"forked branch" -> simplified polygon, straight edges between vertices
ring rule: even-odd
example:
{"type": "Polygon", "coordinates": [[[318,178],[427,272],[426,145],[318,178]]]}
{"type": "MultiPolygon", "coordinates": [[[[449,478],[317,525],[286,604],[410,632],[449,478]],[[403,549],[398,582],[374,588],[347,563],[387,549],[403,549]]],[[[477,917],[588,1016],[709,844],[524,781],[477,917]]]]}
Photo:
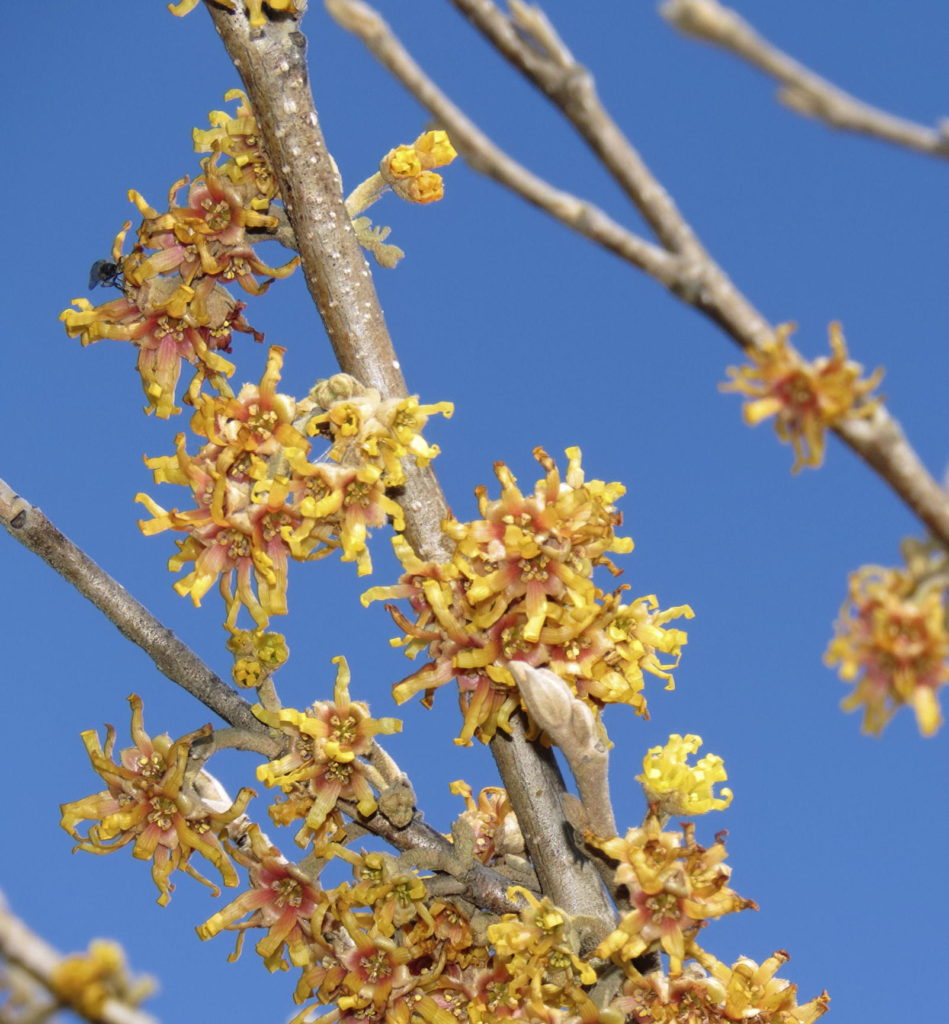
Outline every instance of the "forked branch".
{"type": "MultiPolygon", "coordinates": [[[[758,348],[773,336],[774,328],[734,284],[706,250],[673,201],[599,101],[590,72],[576,61],[544,14],[521,0],[509,0],[510,14],[504,14],[492,0],[450,0],[492,44],[563,112],[564,116],[598,156],[663,242],[665,261],[648,249],[650,260],[628,259],[686,303],[718,325],[732,340],[746,350],[758,348]]],[[[482,171],[611,251],[624,254],[596,233],[576,227],[551,204],[537,203],[537,188],[521,189],[519,175],[500,172],[511,160],[481,134],[414,61],[379,14],[361,0],[326,0],[327,7],[342,25],[360,37],[370,51],[441,124],[453,138],[457,132],[463,144],[458,147],[474,169],[482,171]]],[[[949,548],[949,498],[922,463],[899,424],[885,409],[878,409],[872,417],[847,419],[832,429],[840,438],[875,470],[941,543],[949,548]]],[[[593,204],[574,198],[576,204],[595,211],[593,204]]]]}

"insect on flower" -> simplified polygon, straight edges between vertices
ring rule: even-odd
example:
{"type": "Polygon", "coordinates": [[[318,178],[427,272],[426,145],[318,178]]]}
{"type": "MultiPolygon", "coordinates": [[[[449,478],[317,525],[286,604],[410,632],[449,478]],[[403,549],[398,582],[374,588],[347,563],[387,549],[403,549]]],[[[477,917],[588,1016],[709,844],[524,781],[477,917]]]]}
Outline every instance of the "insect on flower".
{"type": "Polygon", "coordinates": [[[110,286],[119,288],[124,291],[124,279],[121,265],[110,260],[101,259],[94,262],[90,269],[88,289],[91,290],[100,285],[104,287],[110,286]]]}

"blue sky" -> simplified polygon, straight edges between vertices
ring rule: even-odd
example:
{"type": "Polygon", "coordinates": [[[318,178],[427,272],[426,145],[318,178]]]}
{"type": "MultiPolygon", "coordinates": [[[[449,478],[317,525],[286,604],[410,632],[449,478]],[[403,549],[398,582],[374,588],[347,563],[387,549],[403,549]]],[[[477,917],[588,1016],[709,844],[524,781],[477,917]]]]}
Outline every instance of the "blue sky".
{"type": "MultiPolygon", "coordinates": [[[[846,689],[820,662],[851,571],[864,564],[897,564],[900,538],[920,531],[908,512],[868,469],[832,439],[823,469],[790,476],[791,450],[778,444],[769,425],[743,427],[739,400],[716,389],[740,354],[718,330],[638,273],[457,163],[448,169],[445,202],[419,209],[387,199],[376,210],[408,255],[399,268],[375,276],[409,386],[427,401],[453,400],[457,414],[426,432],[444,451],[435,465],[456,516],[472,518],[476,483],[496,492],[490,466],[503,459],[529,488],[538,474],[530,450],[581,446],[588,475],[625,482],[624,523],[637,548],[621,561],[632,592],[695,608],[675,693],[649,683],[650,722],[613,708],[606,723],[615,744],[612,777],[618,821],[636,825],[644,808],[634,779],[646,749],[674,733],[697,732],[726,761],[734,805],[698,823],[700,842],[727,827],[734,888],[762,908],[709,926],[702,944],[722,960],[790,951],[784,972],[808,999],[826,987],[832,995],[831,1021],[871,1024],[905,1016],[910,985],[913,1017],[941,1020],[945,999],[931,980],[944,967],[947,890],[936,883],[949,833],[945,802],[946,731],[925,742],[905,710],[876,741],[837,706],[846,689]]],[[[221,605],[210,595],[198,612],[171,590],[170,537],[143,538],[132,496],[143,489],[167,505],[140,458],[169,453],[181,423],[145,418],[130,347],[105,341],[83,351],[56,321],[127,216],[129,187],[161,205],[170,182],[195,168],[189,134],[238,82],[202,10],[179,22],[158,3],[16,5],[6,13],[4,177],[8,338],[1,350],[3,476],[225,676],[221,605]]],[[[934,474],[943,476],[949,329],[945,309],[947,168],[935,160],[829,131],[776,105],[771,83],[728,57],[677,36],[648,4],[548,2],[545,8],[577,56],[595,71],[602,97],[733,280],[772,322],[797,321],[796,343],[809,357],[825,352],[828,321],[841,319],[852,355],[869,370],[884,365],[887,403],[934,474]]],[[[164,1020],[279,1020],[291,1015],[291,976],[269,976],[251,955],[230,966],[228,938],[199,944],[192,929],[217,908],[201,888],[183,877],[168,909],[158,908],[145,866],[127,855],[71,856],[57,806],[98,789],[78,735],[107,721],[126,729],[128,692],[142,694],[149,731],[180,734],[207,722],[210,714],[173,686],[99,614],[30,553],[1,538],[6,703],[0,723],[6,778],[0,882],[15,910],[62,950],[83,949],[91,936],[121,937],[135,969],[157,974],[163,992],[149,1005],[164,1020]]],[[[935,69],[944,63],[949,17],[937,0],[875,5],[849,0],[734,4],[789,53],[866,100],[928,124],[949,112],[935,69]]],[[[584,195],[637,229],[637,215],[554,112],[475,37],[447,3],[380,2],[383,12],[427,69],[496,141],[554,184],[584,195]]],[[[361,610],[357,595],[398,572],[380,530],[370,579],[333,560],[294,568],[286,629],[293,657],[278,679],[285,702],[300,706],[330,694],[335,654],[350,659],[355,697],[369,700],[377,716],[396,714],[387,690],[410,669],[386,641],[395,632],[381,606],[361,610]]],[[[306,21],[314,90],[329,143],[349,188],[368,176],[386,149],[415,137],[427,117],[314,2],[306,21]]],[[[414,781],[429,822],[444,832],[460,808],[447,783],[462,776],[477,789],[497,781],[485,750],[455,748],[458,714],[447,690],[430,713],[413,703],[400,709],[406,731],[386,744],[414,781]]],[[[298,274],[250,307],[251,321],[287,351],[284,387],[298,394],[334,370],[331,351],[298,274]]],[[[234,790],[254,777],[251,755],[231,755],[213,763],[234,790]]],[[[258,380],[265,352],[247,341],[236,348],[239,379],[258,380]]]]}

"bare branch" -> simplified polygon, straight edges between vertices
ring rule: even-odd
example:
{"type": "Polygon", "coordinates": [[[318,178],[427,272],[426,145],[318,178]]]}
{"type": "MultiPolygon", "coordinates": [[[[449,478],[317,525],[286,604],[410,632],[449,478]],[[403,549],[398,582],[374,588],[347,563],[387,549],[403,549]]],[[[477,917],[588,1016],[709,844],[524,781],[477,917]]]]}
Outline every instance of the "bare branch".
{"type": "Polygon", "coordinates": [[[817,119],[836,129],[865,135],[941,158],[949,158],[949,134],[945,120],[935,129],[895,116],[861,101],[805,67],[763,38],[736,12],[714,0],[666,0],[660,10],[665,19],[686,34],[728,50],[750,63],[780,83],[778,99],[797,113],[817,119]]]}
{"type": "MultiPolygon", "coordinates": [[[[630,260],[666,286],[683,302],[711,319],[744,349],[756,348],[773,335],[773,329],[764,316],[741,294],[684,221],[678,209],[601,106],[588,71],[576,62],[543,13],[519,0],[511,0],[511,17],[504,15],[492,0],[451,0],[479,30],[534,84],[555,102],[628,193],[661,238],[681,249],[659,275],[640,262],[630,260]]],[[[835,428],[835,433],[885,479],[907,505],[945,546],[949,547],[949,498],[924,467],[895,419],[882,409],[869,421],[849,420],[835,428]]],[[[361,0],[325,0],[339,21],[359,35],[374,55],[443,123],[449,134],[469,124],[444,97],[404,51],[383,20],[361,0]]],[[[516,184],[496,178],[532,201],[516,184]]],[[[477,149],[471,166],[483,171],[477,149]]],[[[601,244],[605,244],[591,233],[581,232],[601,244]]]]}
{"type": "Polygon", "coordinates": [[[253,716],[249,704],[219,677],[191,650],[116,581],[55,527],[40,510],[15,493],[0,479],[0,523],[12,537],[40,557],[98,608],[119,630],[124,636],[143,649],[162,673],[232,725],[240,729],[261,732],[266,728],[253,716]]]}
{"type": "Polygon", "coordinates": [[[507,187],[569,227],[645,271],[668,287],[673,287],[679,276],[678,261],[660,248],[620,226],[596,206],[567,192],[557,189],[522,166],[501,150],[449,99],[415,62],[375,10],[357,0],[327,0],[327,8],[340,25],[358,36],[375,56],[434,117],[448,133],[456,149],[473,168],[507,187]]]}
{"type": "Polygon", "coordinates": [[[510,15],[506,14],[494,3],[481,0],[450,0],[454,5],[499,52],[562,111],[638,209],[667,251],[700,260],[705,254],[697,238],[669,195],[654,176],[603,106],[597,94],[592,73],[575,59],[541,9],[516,0],[509,1],[510,15]]]}
{"type": "Polygon", "coordinates": [[[869,418],[852,417],[833,429],[841,440],[855,451],[879,476],[883,478],[943,546],[949,548],[949,495],[928,472],[914,449],[908,441],[898,421],[889,414],[885,408],[880,407],[869,418]]]}
{"type": "MultiPolygon", "coordinates": [[[[575,230],[639,267],[681,299],[709,317],[744,348],[758,346],[771,336],[773,330],[699,244],[670,199],[626,140],[614,128],[607,132],[608,118],[598,116],[594,121],[610,139],[602,139],[602,148],[612,152],[611,160],[618,163],[620,151],[633,155],[637,173],[626,175],[622,184],[636,192],[635,201],[650,223],[681,248],[666,252],[617,225],[590,203],[552,189],[501,152],[458,109],[422,71],[389,29],[384,20],[362,0],[326,0],[327,6],[341,24],[355,32],[375,56],[441,123],[472,167],[502,183],[575,230]],[[548,195],[537,184],[551,190],[548,195]]],[[[478,3],[478,21],[493,19],[496,9],[492,3],[478,3]]],[[[589,72],[577,65],[568,74],[569,81],[589,81],[589,72]]],[[[572,114],[579,119],[584,107],[580,102],[571,105],[572,114]]],[[[584,138],[593,131],[576,124],[584,138]]]]}

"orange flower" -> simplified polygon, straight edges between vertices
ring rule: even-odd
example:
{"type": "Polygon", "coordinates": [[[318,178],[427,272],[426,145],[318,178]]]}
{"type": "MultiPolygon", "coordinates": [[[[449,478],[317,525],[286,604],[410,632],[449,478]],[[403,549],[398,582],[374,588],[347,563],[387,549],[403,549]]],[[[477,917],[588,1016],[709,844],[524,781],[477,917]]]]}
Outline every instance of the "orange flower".
{"type": "Polygon", "coordinates": [[[259,940],[255,948],[270,971],[287,968],[286,955],[294,966],[305,966],[312,961],[311,946],[313,940],[309,921],[314,912],[326,899],[322,889],[301,870],[284,858],[278,849],[267,842],[257,825],[252,825],[246,830],[250,848],[235,854],[235,859],[248,868],[251,888],[195,929],[203,941],[226,929],[237,930],[239,934],[235,958],[239,955],[244,930],[253,927],[267,928],[267,934],[259,940]]]}
{"type": "Polygon", "coordinates": [[[884,371],[878,369],[868,378],[861,380],[862,366],[847,359],[847,351],[840,324],[834,321],[829,328],[832,355],[807,363],[787,341],[795,325],[785,324],[778,327],[771,338],[759,348],[747,352],[754,365],[727,369],[731,380],[721,385],[721,390],[741,393],[749,397],[743,408],[743,419],[751,427],[772,415],[776,417],[775,429],[781,441],[792,443],[795,454],[792,472],[797,472],[804,466],[819,467],[823,459],[826,429],[835,425],[848,416],[870,416],[879,403],[879,398],[870,398],[869,394],[880,382],[884,371]]]}
{"type": "Polygon", "coordinates": [[[943,722],[936,693],[949,679],[949,634],[946,627],[943,589],[937,585],[921,585],[910,572],[867,565],[850,576],[848,598],[841,610],[836,627],[837,632],[824,657],[828,666],[838,665],[841,678],[848,682],[857,680],[856,688],[841,704],[846,711],[864,707],[863,731],[878,735],[901,705],[913,707],[921,734],[932,736],[943,722]]]}

